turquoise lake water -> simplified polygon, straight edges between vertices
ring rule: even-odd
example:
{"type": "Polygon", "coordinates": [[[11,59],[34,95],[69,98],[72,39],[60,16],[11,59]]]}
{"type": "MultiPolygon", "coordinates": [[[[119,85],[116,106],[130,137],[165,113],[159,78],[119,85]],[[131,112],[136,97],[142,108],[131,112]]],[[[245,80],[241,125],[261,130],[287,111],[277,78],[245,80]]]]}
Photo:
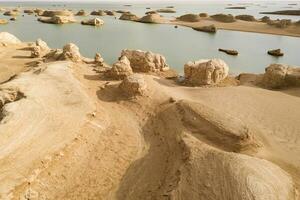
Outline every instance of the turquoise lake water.
{"type": "MultiPolygon", "coordinates": [[[[272,63],[283,63],[300,66],[300,38],[232,31],[219,31],[215,35],[195,31],[190,28],[182,27],[176,29],[171,25],[144,24],[127,21],[122,21],[109,16],[100,17],[105,21],[105,25],[101,27],[97,27],[83,26],[78,23],[61,25],[44,24],[37,21],[35,16],[24,15],[24,17],[19,16],[17,21],[4,25],[0,25],[0,31],[6,31],[15,35],[23,41],[34,41],[38,38],[43,38],[51,48],[60,48],[67,43],[72,42],[78,45],[82,54],[88,57],[93,57],[96,52],[100,52],[106,62],[111,64],[115,62],[119,56],[122,48],[148,50],[162,54],[166,57],[168,64],[179,72],[182,72],[184,63],[192,60],[196,60],[208,58],[222,58],[230,67],[231,73],[237,74],[241,72],[253,72],[258,73],[263,72],[265,67],[272,63]],[[267,49],[281,48],[285,54],[283,57],[277,58],[267,55],[267,49]],[[218,51],[218,48],[225,48],[238,50],[240,54],[236,57],[230,56],[218,51]]],[[[172,14],[165,14],[166,17],[178,16],[178,15],[189,12],[193,13],[206,12],[212,14],[225,12],[235,14],[245,13],[259,16],[259,11],[264,11],[277,10],[283,7],[287,6],[288,2],[279,2],[278,4],[260,3],[260,6],[256,5],[251,5],[245,10],[228,10],[224,9],[228,3],[222,4],[207,3],[207,4],[174,5],[178,13],[172,14]],[[262,8],[262,6],[268,6],[268,8],[262,8]]],[[[130,10],[134,13],[141,15],[146,11],[145,7],[152,7],[153,9],[165,7],[167,5],[152,5],[140,4],[129,7],[125,7],[120,4],[77,4],[55,3],[55,7],[50,3],[0,3],[0,6],[42,7],[52,9],[59,9],[66,8],[75,10],[84,9],[88,11],[99,9],[120,10],[130,10]]],[[[76,17],[79,21],[84,18],[92,18],[90,17],[76,17]]],[[[299,17],[294,17],[293,20],[299,20],[299,17]]],[[[300,4],[293,7],[296,8],[300,7],[300,4]]],[[[0,18],[9,18],[2,15],[0,18]]]]}

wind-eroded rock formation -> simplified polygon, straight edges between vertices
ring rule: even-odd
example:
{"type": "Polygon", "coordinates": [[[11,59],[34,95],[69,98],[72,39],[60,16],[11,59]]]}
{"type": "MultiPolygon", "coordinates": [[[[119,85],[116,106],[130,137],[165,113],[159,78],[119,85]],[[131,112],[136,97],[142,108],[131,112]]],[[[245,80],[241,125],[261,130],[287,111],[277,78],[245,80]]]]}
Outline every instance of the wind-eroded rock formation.
{"type": "Polygon", "coordinates": [[[151,51],[131,50],[126,49],[122,51],[121,56],[126,56],[130,62],[131,68],[132,66],[133,71],[138,72],[154,72],[165,71],[169,70],[169,67],[164,56],[150,52],[151,51]]]}
{"type": "Polygon", "coordinates": [[[193,62],[189,62],[184,65],[184,70],[185,82],[192,85],[214,85],[219,83],[223,80],[228,76],[229,68],[226,63],[222,60],[218,59],[214,59],[210,60],[201,60],[193,62]]]}

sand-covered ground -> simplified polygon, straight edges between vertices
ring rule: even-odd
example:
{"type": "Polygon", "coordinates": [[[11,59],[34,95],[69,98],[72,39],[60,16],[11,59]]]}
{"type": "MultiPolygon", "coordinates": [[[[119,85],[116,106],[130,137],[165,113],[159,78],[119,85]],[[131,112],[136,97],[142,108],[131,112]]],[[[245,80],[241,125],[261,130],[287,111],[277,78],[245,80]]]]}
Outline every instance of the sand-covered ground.
{"type": "Polygon", "coordinates": [[[298,192],[300,185],[300,88],[276,90],[267,90],[249,84],[245,85],[221,87],[194,87],[180,86],[176,82],[155,75],[143,74],[147,88],[144,95],[129,99],[119,88],[120,81],[109,80],[94,70],[93,65],[66,61],[55,61],[35,66],[26,49],[19,50],[29,44],[22,43],[17,45],[8,45],[1,48],[1,60],[0,71],[13,62],[13,67],[9,68],[15,76],[2,84],[0,88],[18,88],[22,95],[14,101],[6,103],[1,110],[0,137],[0,199],[119,199],[188,199],[219,200],[227,199],[236,200],[245,199],[292,200],[299,199],[298,192]]]}

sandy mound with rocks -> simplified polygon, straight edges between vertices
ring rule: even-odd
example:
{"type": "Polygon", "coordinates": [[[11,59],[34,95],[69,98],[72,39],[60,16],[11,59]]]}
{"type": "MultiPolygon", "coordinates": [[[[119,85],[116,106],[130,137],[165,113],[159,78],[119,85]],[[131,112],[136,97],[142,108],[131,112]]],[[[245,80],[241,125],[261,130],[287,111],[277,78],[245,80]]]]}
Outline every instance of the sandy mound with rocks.
{"type": "Polygon", "coordinates": [[[185,14],[187,15],[183,15],[177,18],[177,20],[188,22],[197,22],[201,20],[201,17],[199,15],[193,14],[185,14]]]}
{"type": "MultiPolygon", "coordinates": [[[[73,44],[69,44],[59,51],[54,51],[51,64],[42,62],[39,68],[28,64],[26,72],[17,74],[15,78],[1,85],[0,95],[3,117],[0,123],[0,199],[96,199],[136,200],[145,199],[170,199],[209,200],[222,199],[247,200],[260,199],[295,200],[299,199],[297,189],[300,185],[300,145],[299,134],[300,130],[299,89],[274,91],[251,86],[211,87],[185,87],[171,80],[147,74],[134,74],[126,76],[123,80],[108,80],[104,73],[95,72],[95,62],[88,64],[84,63],[78,48],[73,44]]],[[[199,81],[210,79],[212,85],[229,71],[227,65],[219,60],[208,60],[187,65],[194,66],[201,76],[192,77],[199,81]]],[[[137,54],[137,58],[124,56],[116,63],[116,67],[131,65],[132,69],[151,64],[157,71],[166,66],[161,55],[139,51],[130,51],[129,55],[137,54]]],[[[17,46],[1,47],[2,64],[10,64],[9,58],[15,53],[17,46]]],[[[28,57],[15,61],[16,65],[37,61],[28,57]]],[[[289,74],[297,76],[297,69],[287,67],[284,81],[289,74]]],[[[28,50],[17,50],[18,55],[29,55],[28,50]]],[[[101,56],[97,55],[95,60],[102,62],[101,56]]],[[[41,41],[35,46],[44,46],[41,41]]]]}

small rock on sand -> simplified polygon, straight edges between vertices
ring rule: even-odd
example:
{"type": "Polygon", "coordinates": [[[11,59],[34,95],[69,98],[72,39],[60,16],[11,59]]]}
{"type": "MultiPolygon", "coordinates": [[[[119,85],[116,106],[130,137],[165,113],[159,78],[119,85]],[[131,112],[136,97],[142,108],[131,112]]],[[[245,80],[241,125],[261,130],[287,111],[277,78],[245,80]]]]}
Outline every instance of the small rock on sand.
{"type": "Polygon", "coordinates": [[[119,86],[119,87],[126,95],[131,97],[134,96],[140,96],[144,95],[147,87],[147,85],[143,77],[143,75],[139,74],[133,74],[131,75],[126,77],[119,86]]]}
{"type": "Polygon", "coordinates": [[[216,29],[215,25],[208,25],[210,26],[195,27],[193,27],[194,30],[203,32],[212,33],[216,33],[217,31],[217,27],[216,29]]]}

